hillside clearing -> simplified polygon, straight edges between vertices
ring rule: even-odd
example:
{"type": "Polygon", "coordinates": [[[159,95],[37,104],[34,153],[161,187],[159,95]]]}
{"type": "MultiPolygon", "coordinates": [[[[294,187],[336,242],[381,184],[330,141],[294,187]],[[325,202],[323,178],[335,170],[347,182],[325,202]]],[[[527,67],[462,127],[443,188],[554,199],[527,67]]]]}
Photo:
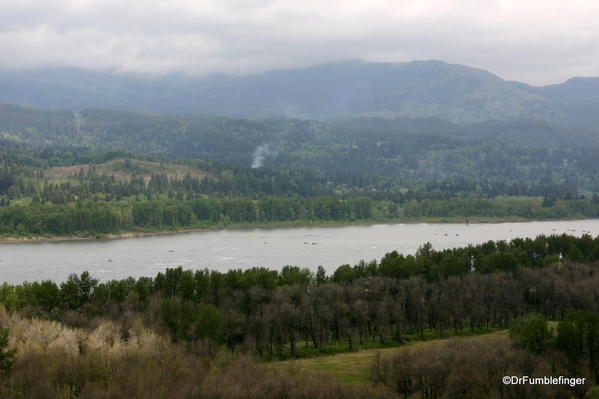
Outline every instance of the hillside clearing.
{"type": "MultiPolygon", "coordinates": [[[[112,175],[116,178],[129,180],[133,174],[142,175],[147,184],[153,174],[164,173],[169,178],[182,178],[188,174],[192,177],[207,177],[207,173],[191,166],[172,164],[162,164],[158,162],[145,161],[132,159],[119,158],[101,164],[95,165],[95,172],[98,174],[112,175]]],[[[80,170],[87,174],[91,165],[74,165],[49,168],[44,173],[51,180],[62,180],[76,177],[80,170]]]]}

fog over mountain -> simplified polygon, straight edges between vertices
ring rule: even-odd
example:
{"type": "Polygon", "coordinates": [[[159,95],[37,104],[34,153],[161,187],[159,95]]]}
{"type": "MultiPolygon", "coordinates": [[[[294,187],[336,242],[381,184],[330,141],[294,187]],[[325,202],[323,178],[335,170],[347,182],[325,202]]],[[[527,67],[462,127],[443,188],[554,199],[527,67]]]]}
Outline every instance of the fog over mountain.
{"type": "Polygon", "coordinates": [[[574,76],[595,76],[599,74],[599,4],[591,1],[535,0],[520,1],[510,0],[473,1],[469,0],[372,0],[368,1],[220,0],[137,1],[133,0],[23,0],[18,2],[0,1],[0,70],[37,69],[47,67],[65,67],[151,74],[180,73],[195,76],[217,73],[244,74],[310,66],[350,59],[359,59],[372,62],[403,62],[420,59],[437,59],[491,70],[502,78],[537,85],[555,84],[574,76]]]}
{"type": "Polygon", "coordinates": [[[278,70],[252,75],[213,75],[194,78],[176,74],[164,76],[102,73],[79,69],[48,69],[0,73],[0,102],[52,109],[80,110],[87,108],[107,108],[157,112],[214,114],[247,117],[282,116],[310,119],[324,119],[350,116],[409,117],[430,117],[444,119],[461,125],[492,120],[510,120],[533,119],[591,128],[596,124],[599,107],[599,78],[573,78],[561,84],[541,87],[534,87],[522,83],[506,81],[487,71],[439,61],[416,61],[404,63],[371,63],[356,61],[349,61],[298,69],[278,70]]]}

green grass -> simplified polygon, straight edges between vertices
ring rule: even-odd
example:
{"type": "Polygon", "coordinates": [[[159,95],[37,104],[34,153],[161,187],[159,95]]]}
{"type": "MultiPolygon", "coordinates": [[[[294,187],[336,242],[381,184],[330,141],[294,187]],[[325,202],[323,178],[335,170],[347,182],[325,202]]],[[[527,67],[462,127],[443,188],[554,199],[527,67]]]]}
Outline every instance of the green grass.
{"type": "Polygon", "coordinates": [[[362,344],[359,343],[359,338],[355,335],[352,340],[352,350],[350,350],[347,338],[342,338],[341,340],[326,343],[323,348],[315,348],[311,342],[298,341],[295,353],[291,354],[287,345],[283,352],[283,358],[277,358],[266,355],[263,359],[267,361],[276,360],[285,360],[309,358],[328,356],[371,349],[381,349],[394,348],[417,342],[443,339],[451,337],[474,336],[492,333],[503,330],[493,328],[472,330],[467,327],[457,331],[451,330],[440,333],[432,329],[424,329],[422,336],[418,333],[414,332],[406,331],[402,334],[401,341],[394,341],[391,336],[384,336],[384,340],[382,343],[379,338],[374,339],[364,336],[362,344]]]}
{"type": "MultiPolygon", "coordinates": [[[[393,347],[364,349],[359,351],[339,354],[301,359],[281,361],[269,363],[268,367],[288,367],[294,369],[299,369],[324,372],[341,382],[349,384],[363,384],[369,382],[370,369],[377,353],[384,355],[414,347],[423,346],[439,345],[450,338],[439,338],[436,339],[420,341],[410,341],[400,346],[393,347]]],[[[461,336],[455,339],[486,339],[508,333],[504,330],[490,330],[483,334],[479,333],[476,337],[471,336],[461,336]]]]}
{"type": "Polygon", "coordinates": [[[10,202],[10,206],[27,206],[31,204],[32,202],[32,198],[30,197],[19,197],[21,198],[13,199],[10,202]]]}

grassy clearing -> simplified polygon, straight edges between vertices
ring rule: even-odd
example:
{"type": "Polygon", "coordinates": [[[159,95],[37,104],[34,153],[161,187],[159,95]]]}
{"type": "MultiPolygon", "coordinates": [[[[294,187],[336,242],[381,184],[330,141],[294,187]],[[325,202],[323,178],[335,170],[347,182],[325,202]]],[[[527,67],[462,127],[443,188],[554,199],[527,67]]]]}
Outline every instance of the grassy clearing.
{"type": "MultiPolygon", "coordinates": [[[[133,174],[140,174],[148,182],[152,174],[157,173],[164,173],[170,178],[182,178],[188,174],[193,177],[207,177],[207,173],[191,166],[174,164],[163,164],[156,162],[138,160],[132,159],[119,158],[101,164],[93,165],[96,169],[97,174],[113,175],[118,179],[129,180],[133,174]]],[[[51,182],[58,183],[68,181],[76,181],[76,176],[80,169],[83,169],[84,173],[88,173],[90,165],[76,165],[72,166],[53,167],[44,171],[45,175],[51,182]]]]}
{"type": "MultiPolygon", "coordinates": [[[[367,383],[369,378],[370,368],[377,353],[383,355],[403,350],[414,347],[438,345],[448,340],[448,338],[425,341],[417,341],[405,344],[398,347],[378,349],[367,349],[356,352],[345,353],[333,355],[294,360],[275,362],[268,365],[271,367],[287,367],[293,369],[320,371],[328,373],[334,378],[344,383],[353,384],[360,384],[367,383]]],[[[476,336],[470,336],[454,338],[452,339],[467,339],[471,340],[488,339],[500,335],[507,334],[507,330],[502,330],[476,336]]]]}
{"type": "Polygon", "coordinates": [[[364,335],[360,344],[358,336],[354,336],[352,340],[354,349],[350,349],[348,338],[342,338],[338,341],[329,342],[325,344],[323,348],[315,348],[310,341],[298,341],[295,353],[291,353],[286,345],[282,358],[272,353],[270,355],[265,353],[263,360],[268,361],[272,361],[295,360],[307,358],[319,358],[325,356],[329,356],[348,353],[354,353],[366,350],[374,350],[394,348],[410,345],[416,342],[445,339],[453,337],[474,336],[493,333],[503,330],[496,328],[471,329],[468,326],[461,329],[440,332],[432,329],[424,329],[422,333],[411,330],[405,330],[402,334],[400,342],[394,340],[392,336],[387,334],[382,341],[378,336],[364,335]]]}

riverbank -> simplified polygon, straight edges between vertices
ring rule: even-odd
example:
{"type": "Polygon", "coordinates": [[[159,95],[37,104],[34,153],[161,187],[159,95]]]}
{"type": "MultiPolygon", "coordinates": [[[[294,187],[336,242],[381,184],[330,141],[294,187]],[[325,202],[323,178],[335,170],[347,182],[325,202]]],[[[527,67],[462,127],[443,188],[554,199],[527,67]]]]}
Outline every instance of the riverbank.
{"type": "Polygon", "coordinates": [[[513,217],[475,217],[466,219],[457,217],[430,217],[377,220],[373,219],[352,221],[286,221],[263,223],[235,223],[212,225],[205,225],[188,228],[174,229],[154,229],[105,234],[85,234],[70,236],[0,236],[0,244],[6,244],[40,242],[51,242],[93,240],[112,240],[184,233],[207,231],[231,230],[267,229],[310,227],[335,227],[381,225],[432,223],[462,224],[477,223],[487,223],[491,224],[502,223],[520,223],[540,221],[570,221],[593,219],[584,217],[576,218],[542,219],[528,219],[515,216],[513,217]]]}

